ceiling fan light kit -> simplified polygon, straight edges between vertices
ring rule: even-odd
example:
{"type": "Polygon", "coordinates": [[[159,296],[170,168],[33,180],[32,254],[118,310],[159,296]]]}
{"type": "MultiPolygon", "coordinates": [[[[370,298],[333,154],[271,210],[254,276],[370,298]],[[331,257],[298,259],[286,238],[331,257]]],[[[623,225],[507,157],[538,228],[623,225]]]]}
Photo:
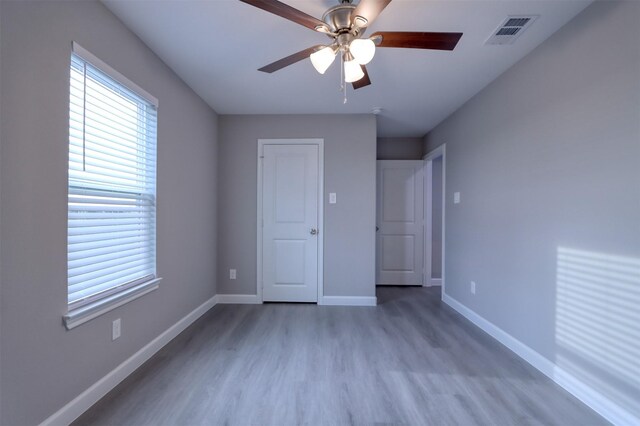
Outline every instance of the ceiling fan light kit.
{"type": "Polygon", "coordinates": [[[372,40],[367,38],[368,39],[356,39],[351,42],[349,46],[349,50],[353,57],[359,64],[364,65],[368,64],[373,58],[375,54],[375,44],[372,40]]]}
{"type": "Polygon", "coordinates": [[[364,73],[360,65],[357,60],[355,60],[351,54],[347,52],[344,57],[345,58],[344,65],[344,81],[347,83],[352,83],[358,81],[364,77],[364,73]]]}
{"type": "Polygon", "coordinates": [[[327,46],[311,54],[310,57],[312,64],[318,73],[324,74],[326,71],[334,61],[336,56],[337,49],[332,46],[327,46]]]}
{"type": "MultiPolygon", "coordinates": [[[[365,65],[372,61],[377,47],[429,49],[442,50],[453,50],[463,33],[392,32],[378,32],[367,38],[362,37],[366,29],[388,5],[392,0],[360,0],[357,5],[353,5],[351,0],[339,0],[339,4],[327,10],[320,20],[277,0],[239,0],[245,3],[259,8],[326,35],[333,40],[329,45],[309,48],[279,60],[260,69],[260,71],[271,73],[309,57],[313,66],[320,74],[324,74],[340,52],[342,61],[341,79],[343,83],[352,83],[354,90],[371,84],[365,65]]],[[[346,84],[341,84],[344,91],[346,104],[346,84]]]]}

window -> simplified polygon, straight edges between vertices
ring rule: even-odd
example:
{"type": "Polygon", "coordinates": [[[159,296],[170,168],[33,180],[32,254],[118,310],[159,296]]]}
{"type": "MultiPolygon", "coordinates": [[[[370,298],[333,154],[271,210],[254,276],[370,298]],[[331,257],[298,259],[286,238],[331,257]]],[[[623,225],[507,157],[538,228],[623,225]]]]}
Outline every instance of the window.
{"type": "Polygon", "coordinates": [[[65,318],[65,324],[69,329],[156,288],[159,281],[156,276],[156,151],[157,101],[89,53],[74,43],[70,67],[68,211],[68,314],[65,318]]]}

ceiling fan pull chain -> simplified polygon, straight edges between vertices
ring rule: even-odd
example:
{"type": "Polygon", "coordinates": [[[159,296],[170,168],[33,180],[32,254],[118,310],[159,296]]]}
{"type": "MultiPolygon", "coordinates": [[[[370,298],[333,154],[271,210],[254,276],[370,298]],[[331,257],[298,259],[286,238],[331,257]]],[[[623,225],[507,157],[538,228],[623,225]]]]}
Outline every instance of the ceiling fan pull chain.
{"type": "Polygon", "coordinates": [[[344,55],[341,55],[341,90],[343,93],[344,98],[343,99],[343,104],[347,104],[347,85],[345,79],[344,65],[345,63],[344,59],[344,55]]]}
{"type": "Polygon", "coordinates": [[[344,79],[344,58],[342,54],[339,56],[341,56],[340,75],[340,91],[343,91],[344,89],[345,84],[344,79]]]}

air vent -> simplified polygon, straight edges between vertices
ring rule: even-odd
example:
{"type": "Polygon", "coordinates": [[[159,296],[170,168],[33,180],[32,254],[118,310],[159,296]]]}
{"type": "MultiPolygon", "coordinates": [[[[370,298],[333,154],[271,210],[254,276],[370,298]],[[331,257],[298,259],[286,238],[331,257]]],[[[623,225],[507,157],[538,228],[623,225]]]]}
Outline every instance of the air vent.
{"type": "Polygon", "coordinates": [[[510,16],[506,18],[500,26],[496,29],[485,43],[488,45],[504,45],[513,44],[518,37],[523,33],[525,29],[529,27],[537,17],[533,15],[531,16],[510,16]]]}
{"type": "Polygon", "coordinates": [[[519,32],[521,28],[515,27],[508,27],[506,28],[500,28],[498,32],[495,34],[498,36],[512,36],[519,32]]]}
{"type": "Polygon", "coordinates": [[[532,19],[528,17],[526,18],[509,18],[507,22],[503,25],[506,27],[523,27],[532,19]]]}

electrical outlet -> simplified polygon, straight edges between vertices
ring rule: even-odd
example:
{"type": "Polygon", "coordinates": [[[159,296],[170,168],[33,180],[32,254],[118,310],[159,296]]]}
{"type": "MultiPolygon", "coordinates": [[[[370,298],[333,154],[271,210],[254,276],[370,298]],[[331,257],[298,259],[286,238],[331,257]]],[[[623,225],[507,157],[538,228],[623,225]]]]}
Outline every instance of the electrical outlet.
{"type": "Polygon", "coordinates": [[[460,201],[461,197],[460,192],[454,192],[454,204],[456,204],[460,203],[460,201]]]}
{"type": "Polygon", "coordinates": [[[119,318],[112,322],[112,341],[118,339],[121,335],[121,319],[119,318]]]}
{"type": "Polygon", "coordinates": [[[230,269],[229,273],[229,277],[231,280],[235,280],[237,275],[236,273],[236,269],[230,269]]]}
{"type": "Polygon", "coordinates": [[[470,291],[472,294],[476,294],[476,285],[475,281],[471,281],[470,284],[470,291]]]}

